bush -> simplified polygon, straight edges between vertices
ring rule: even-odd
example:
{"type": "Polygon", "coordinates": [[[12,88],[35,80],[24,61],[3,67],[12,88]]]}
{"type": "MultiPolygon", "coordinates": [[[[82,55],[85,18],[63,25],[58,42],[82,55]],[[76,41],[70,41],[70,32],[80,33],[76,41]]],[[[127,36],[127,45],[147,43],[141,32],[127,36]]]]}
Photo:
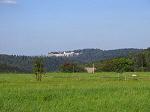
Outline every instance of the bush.
{"type": "Polygon", "coordinates": [[[83,69],[85,68],[77,64],[71,63],[66,63],[60,66],[60,71],[63,72],[73,73],[76,72],[84,72],[85,70],[83,69]]]}

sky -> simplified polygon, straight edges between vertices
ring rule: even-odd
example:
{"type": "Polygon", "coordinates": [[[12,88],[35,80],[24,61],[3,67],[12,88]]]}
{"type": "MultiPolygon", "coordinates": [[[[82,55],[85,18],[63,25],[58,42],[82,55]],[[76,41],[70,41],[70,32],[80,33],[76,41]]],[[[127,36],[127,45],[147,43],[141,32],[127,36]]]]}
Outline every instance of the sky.
{"type": "Polygon", "coordinates": [[[104,50],[112,49],[129,48],[145,48],[150,47],[150,0],[0,0],[0,54],[7,54],[30,55],[45,55],[49,52],[54,51],[59,51],[80,49],[89,48],[98,48],[104,50]]]}

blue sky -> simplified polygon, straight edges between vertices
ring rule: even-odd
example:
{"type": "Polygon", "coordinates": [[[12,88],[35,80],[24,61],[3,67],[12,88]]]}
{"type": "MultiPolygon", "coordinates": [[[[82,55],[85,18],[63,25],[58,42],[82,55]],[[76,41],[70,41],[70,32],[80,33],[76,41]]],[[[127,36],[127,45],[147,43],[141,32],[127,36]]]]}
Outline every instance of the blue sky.
{"type": "Polygon", "coordinates": [[[47,54],[47,52],[52,51],[72,50],[76,49],[91,48],[110,49],[129,48],[145,48],[150,47],[150,0],[0,0],[0,53],[4,54],[34,55],[47,54]]]}

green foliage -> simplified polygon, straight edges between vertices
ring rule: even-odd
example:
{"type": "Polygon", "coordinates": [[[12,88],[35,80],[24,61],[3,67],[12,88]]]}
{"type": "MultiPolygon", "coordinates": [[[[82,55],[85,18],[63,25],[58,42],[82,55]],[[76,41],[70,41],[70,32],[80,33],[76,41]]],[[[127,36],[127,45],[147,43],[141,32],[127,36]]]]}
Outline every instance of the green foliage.
{"type": "Polygon", "coordinates": [[[77,64],[71,63],[66,63],[60,66],[60,71],[63,72],[73,73],[78,72],[84,72],[84,67],[81,66],[77,64]]]}
{"type": "Polygon", "coordinates": [[[97,62],[96,61],[95,65],[97,69],[97,72],[103,71],[108,72],[119,72],[120,73],[125,72],[129,72],[133,71],[133,65],[134,65],[132,60],[128,58],[117,58],[109,60],[108,60],[97,62]]]}
{"type": "Polygon", "coordinates": [[[133,58],[132,58],[134,62],[134,65],[135,71],[150,71],[150,49],[149,48],[140,53],[133,55],[133,58]]]}
{"type": "Polygon", "coordinates": [[[0,64],[0,72],[6,72],[4,73],[8,72],[6,73],[12,72],[16,73],[19,72],[17,73],[22,72],[23,74],[24,70],[17,67],[17,66],[5,64],[0,64]]]}
{"type": "MultiPolygon", "coordinates": [[[[33,61],[37,58],[39,57],[29,56],[25,56],[9,55],[0,55],[0,72],[17,72],[28,73],[32,73],[33,67],[33,61]]],[[[65,61],[69,59],[61,57],[42,57],[44,65],[46,71],[49,72],[57,71],[59,70],[59,66],[65,62],[65,61]]]]}
{"type": "MultiPolygon", "coordinates": [[[[80,54],[79,56],[67,57],[42,57],[43,59],[44,65],[47,72],[55,72],[59,71],[59,67],[66,62],[72,63],[77,62],[81,64],[89,63],[90,62],[104,60],[120,57],[127,57],[130,53],[134,53],[141,52],[141,50],[139,49],[127,49],[109,50],[105,51],[98,49],[85,49],[81,50],[76,50],[73,52],[79,52],[80,54]]],[[[26,56],[8,55],[0,55],[0,72],[20,72],[31,73],[33,68],[32,63],[37,57],[30,56],[26,56]],[[6,69],[1,69],[4,68],[6,69]]]]}
{"type": "Polygon", "coordinates": [[[33,70],[36,76],[36,78],[39,82],[40,80],[41,82],[42,76],[44,73],[44,66],[42,58],[36,58],[34,62],[34,66],[33,70]]]}
{"type": "Polygon", "coordinates": [[[126,72],[130,72],[134,71],[133,66],[134,64],[132,60],[128,58],[117,58],[119,59],[115,59],[113,60],[114,66],[114,68],[113,68],[115,72],[120,72],[118,73],[126,72]]]}
{"type": "MultiPolygon", "coordinates": [[[[150,50],[149,48],[142,51],[143,52],[136,53],[131,55],[131,54],[127,57],[116,58],[104,60],[105,61],[100,61],[94,62],[97,69],[97,72],[103,71],[108,72],[116,72],[120,73],[124,72],[141,71],[150,71],[150,50]]],[[[90,64],[92,63],[88,64],[88,65],[92,65],[90,64]]]]}
{"type": "Polygon", "coordinates": [[[138,53],[144,50],[138,49],[124,49],[108,50],[92,49],[85,49],[81,50],[76,50],[73,52],[79,52],[82,54],[76,57],[70,58],[72,59],[82,63],[88,63],[97,61],[106,60],[107,60],[120,57],[128,57],[129,54],[133,54],[138,53]]]}
{"type": "MultiPolygon", "coordinates": [[[[79,63],[76,68],[77,69],[79,69],[74,72],[84,70],[82,69],[85,68],[80,66],[83,64],[91,62],[90,63],[86,65],[92,65],[91,63],[96,62],[95,63],[98,72],[99,71],[106,71],[110,72],[114,71],[115,72],[133,71],[150,71],[150,48],[149,48],[144,50],[134,49],[125,49],[113,50],[105,51],[98,49],[91,49],[77,50],[73,52],[80,52],[81,54],[82,55],[71,57],[42,57],[44,64],[45,67],[45,71],[50,72],[56,72],[60,70],[60,68],[60,66],[64,64],[65,62],[72,63],[79,63]],[[120,57],[122,58],[117,58],[120,57]],[[134,66],[133,64],[134,61],[134,66]],[[80,69],[81,68],[82,68],[81,70],[80,69]]],[[[0,55],[0,72],[24,72],[31,73],[33,68],[32,63],[37,57],[26,56],[6,55],[0,55]]],[[[68,71],[63,70],[65,69],[61,69],[63,71],[68,72],[73,72],[73,69],[71,65],[68,71]]]]}
{"type": "MultiPolygon", "coordinates": [[[[51,73],[46,75],[48,76],[43,78],[42,82],[38,82],[34,79],[32,74],[13,74],[0,74],[0,112],[150,112],[150,97],[149,99],[150,93],[150,73],[137,73],[138,77],[142,77],[138,80],[134,80],[132,79],[125,81],[124,80],[118,81],[117,77],[117,73],[99,73],[95,74],[81,73],[51,73]],[[113,78],[103,78],[103,76],[111,77],[113,78]]],[[[134,73],[123,73],[128,76],[134,73]]]]}

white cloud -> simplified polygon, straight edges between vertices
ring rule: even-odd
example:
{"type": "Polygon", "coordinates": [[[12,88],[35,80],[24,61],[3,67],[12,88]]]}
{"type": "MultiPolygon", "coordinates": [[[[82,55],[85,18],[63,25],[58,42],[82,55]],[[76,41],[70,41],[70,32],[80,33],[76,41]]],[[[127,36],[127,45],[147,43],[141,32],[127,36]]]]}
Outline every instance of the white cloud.
{"type": "Polygon", "coordinates": [[[0,0],[0,3],[11,4],[16,4],[18,2],[15,0],[0,0]]]}

